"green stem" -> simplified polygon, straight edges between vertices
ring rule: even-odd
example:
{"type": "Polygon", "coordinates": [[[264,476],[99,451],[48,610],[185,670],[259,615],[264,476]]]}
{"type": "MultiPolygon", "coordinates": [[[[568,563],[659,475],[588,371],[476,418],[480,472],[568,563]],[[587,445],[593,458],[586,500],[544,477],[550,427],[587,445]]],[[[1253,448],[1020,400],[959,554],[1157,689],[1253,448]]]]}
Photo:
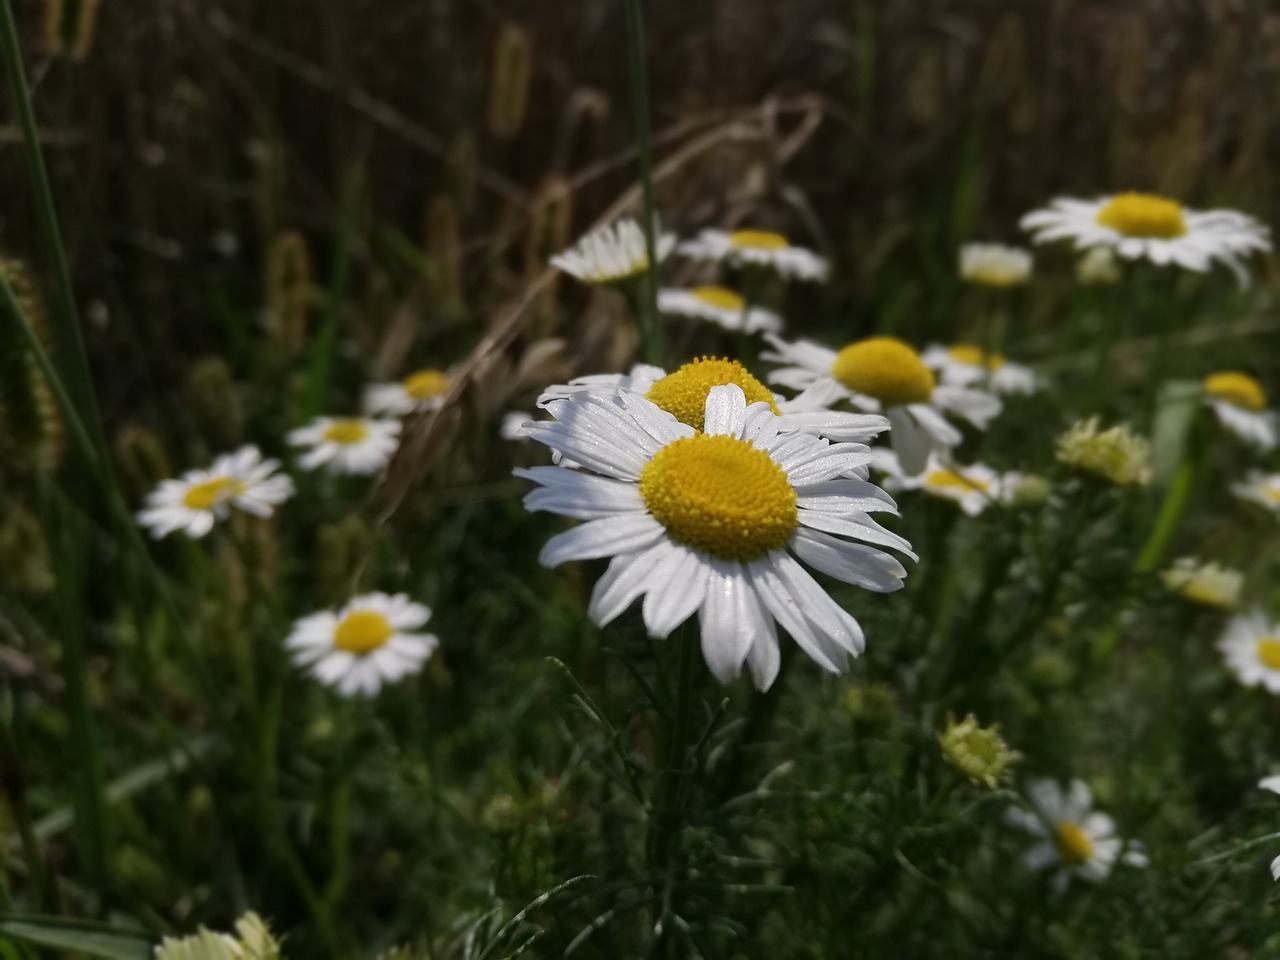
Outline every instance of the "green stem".
{"type": "Polygon", "coordinates": [[[7,719],[0,710],[0,786],[7,801],[10,813],[17,826],[24,860],[27,865],[29,897],[35,912],[42,912],[44,901],[44,872],[40,848],[34,832],[27,802],[26,778],[18,749],[12,737],[7,719]]]}
{"type": "Polygon", "coordinates": [[[1135,573],[1148,573],[1154,570],[1163,562],[1167,550],[1178,530],[1197,483],[1202,459],[1198,454],[1198,444],[1189,439],[1184,457],[1178,466],[1167,490],[1154,526],[1133,568],[1135,573]]]}
{"type": "Polygon", "coordinates": [[[660,366],[664,363],[662,333],[657,306],[657,273],[656,210],[654,198],[652,167],[652,143],[648,89],[645,33],[641,0],[624,0],[627,26],[631,92],[643,199],[643,228],[649,269],[643,278],[646,292],[642,297],[642,310],[640,317],[641,354],[647,363],[660,366]]]}

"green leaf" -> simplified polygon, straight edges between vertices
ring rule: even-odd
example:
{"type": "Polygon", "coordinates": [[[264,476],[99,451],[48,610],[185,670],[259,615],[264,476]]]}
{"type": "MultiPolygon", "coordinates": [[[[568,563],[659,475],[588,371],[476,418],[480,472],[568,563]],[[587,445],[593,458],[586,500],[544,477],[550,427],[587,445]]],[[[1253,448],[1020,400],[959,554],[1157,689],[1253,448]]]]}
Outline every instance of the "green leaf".
{"type": "Polygon", "coordinates": [[[30,944],[65,951],[72,951],[110,960],[150,960],[154,947],[152,939],[142,932],[121,929],[89,922],[52,917],[28,916],[24,917],[0,916],[0,934],[30,944]]]}

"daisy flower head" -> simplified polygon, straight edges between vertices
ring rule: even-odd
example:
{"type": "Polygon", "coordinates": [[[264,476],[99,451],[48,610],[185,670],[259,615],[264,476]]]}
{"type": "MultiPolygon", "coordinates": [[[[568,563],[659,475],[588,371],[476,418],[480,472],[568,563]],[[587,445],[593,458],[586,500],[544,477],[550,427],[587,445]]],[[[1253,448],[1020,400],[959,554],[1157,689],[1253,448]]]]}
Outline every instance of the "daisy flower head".
{"type": "Polygon", "coordinates": [[[179,530],[193,538],[200,538],[210,532],[216,522],[226,519],[233,507],[258,517],[269,517],[275,508],[294,494],[293,480],[287,475],[279,473],[280,461],[264,458],[256,446],[246,446],[232,453],[221,455],[206,469],[189,471],[177,479],[163,481],[158,488],[147,496],[144,509],[137,514],[138,522],[148,529],[153,538],[159,539],[179,530]]]}
{"type": "Polygon", "coordinates": [[[390,595],[376,592],[355,597],[339,610],[318,612],[298,620],[284,644],[294,653],[295,663],[309,670],[318,680],[334,688],[343,696],[376,694],[384,683],[392,683],[418,671],[440,643],[435,635],[418,632],[429,620],[432,611],[426,606],[412,601],[404,594],[390,595]]]}
{"type": "Polygon", "coordinates": [[[865,469],[872,456],[865,444],[831,443],[805,433],[779,433],[779,419],[765,399],[751,402],[738,385],[713,386],[706,398],[700,431],[640,395],[577,393],[544,405],[555,421],[527,424],[525,434],[581,464],[581,470],[541,467],[514,471],[539,485],[524,498],[527,509],[566,515],[586,522],[550,539],[539,558],[549,568],[574,560],[610,558],[608,569],[594,587],[587,612],[598,625],[606,625],[643,596],[643,620],[651,637],[664,637],[697,612],[704,659],[715,678],[728,683],[747,665],[758,688],[768,689],[780,669],[777,624],[822,668],[837,674],[865,647],[860,625],[810,574],[803,563],[839,580],[879,593],[899,590],[906,573],[899,560],[869,544],[887,545],[915,559],[907,542],[870,518],[873,512],[897,513],[892,499],[874,484],[847,475],[865,469]]]}
{"type": "Polygon", "coordinates": [[[265,922],[255,913],[249,911],[235,923],[236,935],[213,932],[203,927],[194,935],[181,938],[165,937],[154,951],[154,960],[279,960],[280,945],[265,922]]]}
{"type": "Polygon", "coordinates": [[[698,431],[702,429],[706,400],[712,387],[732,384],[739,387],[750,402],[767,402],[779,416],[778,432],[803,432],[840,442],[867,443],[889,428],[889,421],[881,415],[829,410],[830,405],[838,399],[820,385],[789,400],[771,391],[738,361],[713,357],[701,357],[693,360],[669,374],[660,367],[638,364],[627,374],[606,374],[580,377],[567,384],[548,387],[537,402],[540,407],[575,393],[615,393],[624,399],[626,394],[639,394],[698,431]]]}
{"type": "Polygon", "coordinates": [[[1222,371],[1210,375],[1202,381],[1205,402],[1222,425],[1246,442],[1267,452],[1276,446],[1276,413],[1267,409],[1267,395],[1258,380],[1244,373],[1235,371],[1222,371]]]}
{"type": "Polygon", "coordinates": [[[1160,574],[1162,581],[1170,591],[1193,603],[1218,609],[1231,609],[1238,604],[1243,585],[1243,574],[1212,562],[1203,564],[1196,558],[1179,558],[1171,567],[1160,574]]]}
{"type": "Polygon", "coordinates": [[[1127,426],[1118,426],[1102,432],[1098,431],[1098,417],[1075,424],[1057,440],[1057,459],[1067,465],[1118,486],[1147,486],[1152,480],[1151,449],[1149,441],[1135,434],[1127,426]]]}
{"type": "Polygon", "coordinates": [[[1256,503],[1280,515],[1280,473],[1265,473],[1261,471],[1252,470],[1247,473],[1244,481],[1231,486],[1231,491],[1236,497],[1256,503]]]}
{"type": "Polygon", "coordinates": [[[1025,215],[1020,226],[1031,232],[1036,243],[1070,239],[1078,250],[1105,246],[1127,260],[1146,259],[1159,266],[1172,264],[1197,272],[1207,272],[1216,260],[1231,269],[1243,287],[1249,280],[1241,259],[1255,253],[1271,250],[1270,233],[1258,220],[1239,212],[1227,210],[1199,211],[1186,208],[1174,200],[1151,194],[1129,192],[1087,200],[1057,198],[1046,208],[1025,215]]]}
{"type": "Polygon", "coordinates": [[[877,456],[876,465],[887,473],[884,483],[886,489],[895,492],[901,490],[920,490],[934,497],[955,503],[968,516],[978,516],[989,506],[1005,502],[1007,482],[1000,473],[982,464],[962,466],[946,463],[935,453],[930,455],[925,469],[917,474],[906,474],[895,456],[877,456]]]}
{"type": "Polygon", "coordinates": [[[959,274],[964,281],[977,285],[999,288],[1007,288],[1026,284],[1030,280],[1033,264],[1032,253],[1024,248],[991,243],[970,243],[962,245],[959,254],[959,274]]]}
{"type": "Polygon", "coordinates": [[[939,742],[945,761],[976,786],[983,786],[989,789],[998,789],[1012,767],[1021,757],[1019,753],[1010,749],[1000,734],[998,726],[982,727],[971,713],[961,722],[951,720],[946,728],[939,736],[939,742]]]}
{"type": "Polygon", "coordinates": [[[661,313],[707,320],[727,330],[750,333],[763,332],[780,333],[784,325],[781,316],[774,311],[748,304],[742,296],[726,288],[718,286],[699,286],[687,289],[664,288],[658,291],[658,308],[661,313]]]}
{"type": "Polygon", "coordinates": [[[965,386],[985,386],[993,392],[1004,395],[1033,393],[1039,387],[1036,375],[1029,367],[1008,361],[1001,353],[989,353],[975,344],[959,343],[949,346],[932,344],[920,355],[924,363],[938,374],[942,384],[965,386]]]}
{"type": "MultiPolygon", "coordinates": [[[[594,230],[584,236],[572,247],[551,258],[551,265],[585,283],[596,285],[626,281],[648,272],[649,266],[645,235],[640,223],[630,217],[594,230]]],[[[675,245],[675,236],[668,234],[655,235],[655,254],[659,263],[667,257],[675,245]]]]}
{"type": "Polygon", "coordinates": [[[1280,693],[1280,624],[1270,622],[1261,611],[1255,610],[1247,614],[1237,616],[1231,619],[1218,643],[1218,647],[1230,669],[1244,686],[1262,686],[1270,693],[1280,693]]]}
{"type": "Polygon", "coordinates": [[[829,271],[828,260],[810,250],[792,245],[786,236],[779,233],[753,229],[726,231],[715,229],[703,229],[694,239],[680,244],[676,252],[689,258],[716,263],[725,262],[735,266],[751,265],[771,269],[784,278],[808,281],[826,281],[829,271]]]}
{"type": "Polygon", "coordinates": [[[765,337],[775,350],[762,354],[764,359],[789,365],[771,373],[770,381],[795,390],[826,389],[836,399],[843,399],[864,410],[885,413],[891,425],[890,442],[906,473],[918,473],[925,468],[930,452],[943,452],[959,445],[964,435],[944,417],[946,413],[956,414],[982,430],[1002,410],[1001,400],[989,393],[969,387],[937,383],[935,375],[911,346],[893,337],[874,337],[855,342],[837,351],[806,340],[789,343],[771,334],[765,337]]]}
{"type": "MultiPolygon", "coordinates": [[[[1259,781],[1258,787],[1280,795],[1280,776],[1268,776],[1259,781]]],[[[1270,869],[1274,881],[1280,881],[1280,856],[1277,857],[1271,861],[1270,869]]]]}
{"type": "Polygon", "coordinates": [[[417,371],[400,381],[370,385],[364,392],[363,409],[369,416],[403,416],[414,413],[440,409],[451,386],[451,378],[443,371],[432,368],[425,368],[417,371]]]}
{"type": "Polygon", "coordinates": [[[319,417],[306,427],[291,431],[286,437],[290,445],[309,449],[299,462],[305,469],[314,469],[322,466],[334,474],[373,475],[386,465],[397,450],[402,426],[399,420],[359,417],[341,418],[319,417]]]}
{"type": "Polygon", "coordinates": [[[1041,840],[1026,854],[1025,861],[1032,869],[1058,868],[1053,887],[1064,891],[1073,876],[1095,882],[1105,879],[1118,861],[1131,866],[1145,867],[1149,861],[1136,845],[1127,843],[1116,835],[1116,825],[1108,814],[1093,810],[1093,798],[1088,786],[1075,779],[1066,791],[1051,779],[1031,782],[1027,791],[1029,810],[1011,808],[1007,815],[1009,822],[1026,830],[1041,840]]]}

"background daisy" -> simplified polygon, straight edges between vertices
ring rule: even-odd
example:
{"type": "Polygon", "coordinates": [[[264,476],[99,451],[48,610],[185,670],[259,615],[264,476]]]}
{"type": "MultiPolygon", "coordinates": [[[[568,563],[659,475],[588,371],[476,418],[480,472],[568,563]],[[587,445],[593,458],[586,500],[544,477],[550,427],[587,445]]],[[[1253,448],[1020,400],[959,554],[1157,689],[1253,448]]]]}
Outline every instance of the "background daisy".
{"type": "Polygon", "coordinates": [[[991,243],[970,243],[962,246],[959,253],[959,274],[964,281],[983,286],[1004,288],[1021,285],[1028,282],[1032,273],[1033,260],[1031,252],[1023,248],[991,243]]]}
{"type": "Polygon", "coordinates": [[[877,456],[876,466],[887,473],[884,483],[886,490],[920,490],[932,496],[956,503],[966,515],[977,516],[989,506],[1004,502],[1007,496],[1007,485],[1005,479],[998,471],[979,463],[962,466],[945,462],[936,454],[931,454],[924,470],[915,475],[904,472],[896,456],[877,456]]]}
{"type": "Polygon", "coordinates": [[[387,464],[397,449],[402,426],[400,421],[359,417],[347,418],[319,417],[306,427],[291,431],[286,438],[292,446],[311,448],[299,461],[304,468],[311,469],[323,466],[330,472],[339,474],[370,475],[379,471],[387,464]]]}
{"type": "Polygon", "coordinates": [[[1280,473],[1267,473],[1256,470],[1252,470],[1247,473],[1244,481],[1231,485],[1230,490],[1236,497],[1256,503],[1273,512],[1280,513],[1280,473]]]}
{"type": "Polygon", "coordinates": [[[1168,589],[1191,602],[1218,609],[1230,609],[1238,604],[1243,585],[1244,577],[1239,571],[1229,569],[1212,562],[1203,564],[1195,558],[1180,558],[1159,576],[1168,589]]]}
{"type": "Polygon", "coordinates": [[[1230,619],[1218,645],[1227,665],[1245,686],[1262,686],[1270,693],[1280,693],[1280,624],[1270,622],[1259,609],[1230,619]]]}
{"type": "Polygon", "coordinates": [[[1235,371],[1213,373],[1202,381],[1205,402],[1222,424],[1246,442],[1264,450],[1272,450],[1276,445],[1276,412],[1266,409],[1267,397],[1261,385],[1254,377],[1235,371]]]}
{"type": "MultiPolygon", "coordinates": [[[[550,258],[551,265],[586,283],[599,284],[623,281],[647,272],[649,267],[644,231],[636,220],[628,218],[592,231],[581,238],[576,245],[550,258]]],[[[659,264],[667,257],[675,245],[675,237],[669,234],[655,236],[655,251],[659,264]]]]}
{"type": "Polygon", "coordinates": [[[676,251],[685,257],[718,263],[724,261],[734,265],[754,265],[768,268],[787,278],[810,281],[824,281],[829,273],[828,261],[812,251],[792,245],[784,235],[773,232],[749,229],[732,231],[704,228],[694,239],[680,244],[676,251]]]}
{"type": "Polygon", "coordinates": [[[449,374],[431,367],[417,371],[400,381],[376,384],[367,387],[364,394],[363,409],[371,416],[402,416],[412,413],[439,409],[451,385],[449,374]]]}
{"type": "Polygon", "coordinates": [[[749,333],[762,332],[782,332],[783,320],[776,312],[754,305],[749,306],[742,296],[724,287],[712,286],[700,286],[687,289],[664,288],[658,291],[658,307],[661,313],[705,319],[725,329],[749,333]]]}
{"type": "Polygon", "coordinates": [[[191,537],[202,537],[210,531],[216,522],[226,519],[233,507],[259,517],[269,517],[275,508],[294,494],[294,484],[289,476],[277,472],[281,466],[278,460],[264,459],[258,447],[246,446],[232,453],[219,455],[208,469],[188,471],[180,479],[163,481],[157,489],[147,496],[144,509],[137,514],[138,521],[156,540],[179,530],[191,537]]]}
{"type": "Polygon", "coordinates": [[[974,344],[957,343],[950,346],[931,344],[921,354],[922,362],[937,373],[944,385],[980,386],[1002,395],[1034,393],[1038,385],[1036,374],[1029,367],[1008,361],[1002,354],[988,353],[974,344]]]}

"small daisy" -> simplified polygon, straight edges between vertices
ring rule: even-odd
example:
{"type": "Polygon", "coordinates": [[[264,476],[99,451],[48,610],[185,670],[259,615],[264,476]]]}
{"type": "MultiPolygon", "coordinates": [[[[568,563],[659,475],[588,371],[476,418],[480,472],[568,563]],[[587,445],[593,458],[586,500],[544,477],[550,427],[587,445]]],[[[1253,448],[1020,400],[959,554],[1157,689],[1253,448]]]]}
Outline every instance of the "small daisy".
{"type": "Polygon", "coordinates": [[[889,440],[907,473],[918,473],[925,468],[930,452],[942,452],[958,446],[963,438],[961,431],[946,420],[944,413],[954,413],[981,429],[1002,410],[1002,401],[989,393],[967,387],[937,383],[935,376],[912,347],[892,337],[875,337],[851,343],[838,352],[805,339],[791,344],[771,335],[765,336],[776,352],[762,354],[764,359],[791,365],[773,372],[769,380],[795,390],[825,389],[863,409],[886,414],[893,428],[889,440]]]}
{"type": "Polygon", "coordinates": [[[841,442],[867,443],[890,427],[884,416],[829,410],[829,406],[838,399],[830,388],[820,384],[789,400],[774,393],[737,361],[703,356],[687,363],[671,374],[659,367],[643,364],[634,366],[629,374],[590,375],[547,388],[538,400],[538,407],[576,393],[594,393],[639,394],[688,425],[701,430],[706,399],[713,386],[738,385],[750,402],[767,402],[779,417],[778,432],[801,432],[841,442]]]}
{"type": "Polygon", "coordinates": [[[1033,264],[1032,253],[1024,248],[988,243],[970,243],[962,246],[959,255],[959,272],[962,279],[972,284],[1000,288],[1006,288],[1025,284],[1029,281],[1033,264]]]}
{"type": "Polygon", "coordinates": [[[924,471],[914,475],[904,474],[896,457],[879,455],[875,465],[887,473],[884,484],[887,491],[920,490],[932,496],[954,502],[968,516],[977,516],[990,506],[1007,502],[1007,492],[1020,480],[1020,475],[1012,474],[1007,478],[991,468],[981,464],[963,466],[947,464],[936,454],[931,454],[924,471]]]}
{"type": "Polygon", "coordinates": [[[1239,498],[1257,503],[1276,513],[1280,513],[1280,473],[1269,473],[1254,470],[1247,472],[1245,481],[1231,486],[1231,492],[1239,498]]]}
{"type": "Polygon", "coordinates": [[[1260,383],[1248,374],[1232,371],[1224,371],[1207,376],[1202,383],[1205,402],[1213,411],[1219,422],[1243,440],[1265,451],[1273,449],[1276,445],[1276,412],[1266,409],[1267,397],[1260,383]]]}
{"type": "Polygon", "coordinates": [[[440,643],[435,635],[415,632],[427,623],[432,613],[428,607],[412,601],[404,594],[371,593],[355,597],[337,612],[325,611],[310,615],[296,622],[284,645],[295,654],[295,663],[310,670],[315,677],[345,696],[357,694],[373,696],[384,683],[392,683],[418,671],[440,643]]]}
{"type": "Polygon", "coordinates": [[[1123,275],[1114,253],[1110,247],[1093,247],[1085,252],[1076,263],[1076,279],[1081,285],[1092,286],[1112,285],[1119,282],[1123,275]]]}
{"type": "Polygon", "coordinates": [[[145,508],[137,514],[138,523],[148,528],[152,538],[159,539],[180,530],[190,537],[197,538],[206,535],[217,521],[226,519],[233,507],[259,517],[269,517],[275,507],[289,499],[294,493],[293,481],[288,475],[278,473],[280,461],[263,458],[258,447],[246,446],[235,452],[218,456],[208,469],[188,471],[180,479],[163,481],[146,499],[145,508]]]}
{"type": "MultiPolygon", "coordinates": [[[[644,231],[636,220],[628,218],[592,231],[581,238],[575,246],[551,258],[551,265],[588,284],[605,284],[628,280],[647,272],[649,267],[644,231]]],[[[675,237],[669,233],[655,237],[655,253],[660,264],[668,256],[675,245],[675,237]]]]}
{"type": "Polygon", "coordinates": [[[787,278],[811,281],[825,281],[829,271],[828,261],[809,250],[793,246],[785,236],[779,233],[756,230],[741,230],[729,232],[715,229],[703,229],[694,240],[683,242],[676,251],[683,256],[718,263],[724,260],[736,266],[753,265],[769,268],[787,278]]]}
{"type": "Polygon", "coordinates": [[[346,418],[319,417],[306,427],[292,431],[286,436],[290,445],[311,448],[299,462],[304,468],[313,469],[323,465],[334,474],[372,475],[382,469],[396,452],[402,427],[401,421],[360,417],[346,418]]]}
{"type": "Polygon", "coordinates": [[[746,300],[735,292],[719,286],[700,286],[689,289],[661,289],[658,293],[658,310],[663,313],[708,320],[728,330],[750,333],[763,332],[779,333],[784,328],[780,314],[753,305],[748,308],[746,300]]]}
{"type": "MultiPolygon", "coordinates": [[[[1270,776],[1262,779],[1258,784],[1259,788],[1280,794],[1280,776],[1270,776]]],[[[1274,881],[1280,881],[1280,856],[1278,856],[1270,863],[1270,870],[1274,881]]]]}
{"type": "Polygon", "coordinates": [[[985,386],[995,393],[1004,395],[1033,393],[1039,384],[1036,375],[1029,367],[1009,361],[1001,354],[987,352],[974,344],[956,344],[949,346],[934,344],[927,347],[920,357],[927,367],[937,372],[943,384],[963,386],[985,386]]]}
{"type": "Polygon", "coordinates": [[[365,390],[363,408],[371,416],[402,416],[417,412],[432,411],[440,408],[451,385],[449,374],[437,369],[427,368],[415,372],[401,381],[371,385],[365,390]]]}
{"type": "Polygon", "coordinates": [[[280,945],[265,922],[255,913],[249,911],[235,923],[236,935],[219,933],[201,927],[195,935],[181,938],[164,937],[154,951],[154,960],[279,960],[280,945]]]}
{"type": "Polygon", "coordinates": [[[1158,265],[1174,264],[1196,272],[1207,272],[1214,261],[1220,261],[1233,271],[1242,287],[1249,281],[1241,260],[1251,254],[1271,250],[1269,230],[1252,217],[1230,210],[1194,211],[1173,200],[1154,195],[1129,192],[1089,201],[1065,198],[1055,199],[1049,207],[1023,216],[1021,223],[1037,243],[1067,239],[1073,241],[1077,250],[1106,246],[1128,260],[1146,259],[1158,265]]]}
{"type": "Polygon", "coordinates": [[[1059,868],[1052,884],[1059,891],[1065,890],[1073,876],[1097,882],[1105,879],[1118,860],[1130,866],[1145,867],[1149,861],[1143,853],[1117,836],[1115,823],[1107,814],[1093,810],[1093,799],[1088,786],[1078,779],[1072,782],[1068,791],[1063,791],[1057,783],[1049,780],[1038,780],[1028,785],[1027,796],[1031,810],[1010,809],[1007,815],[1009,822],[1043,839],[1026,854],[1025,862],[1033,869],[1059,868]]]}
{"type": "Polygon", "coordinates": [[[1260,611],[1256,610],[1250,613],[1232,618],[1217,645],[1228,666],[1245,686],[1262,686],[1270,693],[1280,693],[1280,624],[1270,623],[1260,611]]]}
{"type": "Polygon", "coordinates": [[[1180,558],[1170,568],[1159,575],[1167,588],[1187,600],[1200,605],[1221,609],[1230,609],[1238,604],[1243,584],[1243,576],[1240,572],[1225,568],[1215,563],[1202,564],[1196,558],[1180,558]]]}
{"type": "Polygon", "coordinates": [[[1056,442],[1056,457],[1060,462],[1118,486],[1148,486],[1152,478],[1152,455],[1150,441],[1122,425],[1099,432],[1098,417],[1074,423],[1056,442]]]}
{"type": "Polygon", "coordinates": [[[540,485],[526,496],[525,506],[587,521],[550,539],[539,558],[549,568],[574,560],[611,558],[608,569],[594,587],[588,613],[597,624],[606,625],[643,596],[643,620],[651,636],[664,637],[697,612],[703,655],[711,672],[722,682],[732,681],[746,663],[758,688],[768,689],[781,666],[776,624],[780,624],[819,666],[838,674],[866,645],[860,624],[826,592],[799,561],[837,579],[880,593],[900,589],[906,572],[897,558],[865,544],[887,545],[911,556],[908,542],[873,521],[870,512],[897,512],[891,498],[874,484],[845,476],[866,467],[872,456],[866,445],[835,443],[804,434],[778,432],[778,419],[767,401],[750,403],[738,385],[712,387],[705,402],[702,433],[638,395],[580,393],[545,404],[554,421],[527,425],[525,434],[584,465],[582,470],[541,467],[514,471],[540,485]]]}

